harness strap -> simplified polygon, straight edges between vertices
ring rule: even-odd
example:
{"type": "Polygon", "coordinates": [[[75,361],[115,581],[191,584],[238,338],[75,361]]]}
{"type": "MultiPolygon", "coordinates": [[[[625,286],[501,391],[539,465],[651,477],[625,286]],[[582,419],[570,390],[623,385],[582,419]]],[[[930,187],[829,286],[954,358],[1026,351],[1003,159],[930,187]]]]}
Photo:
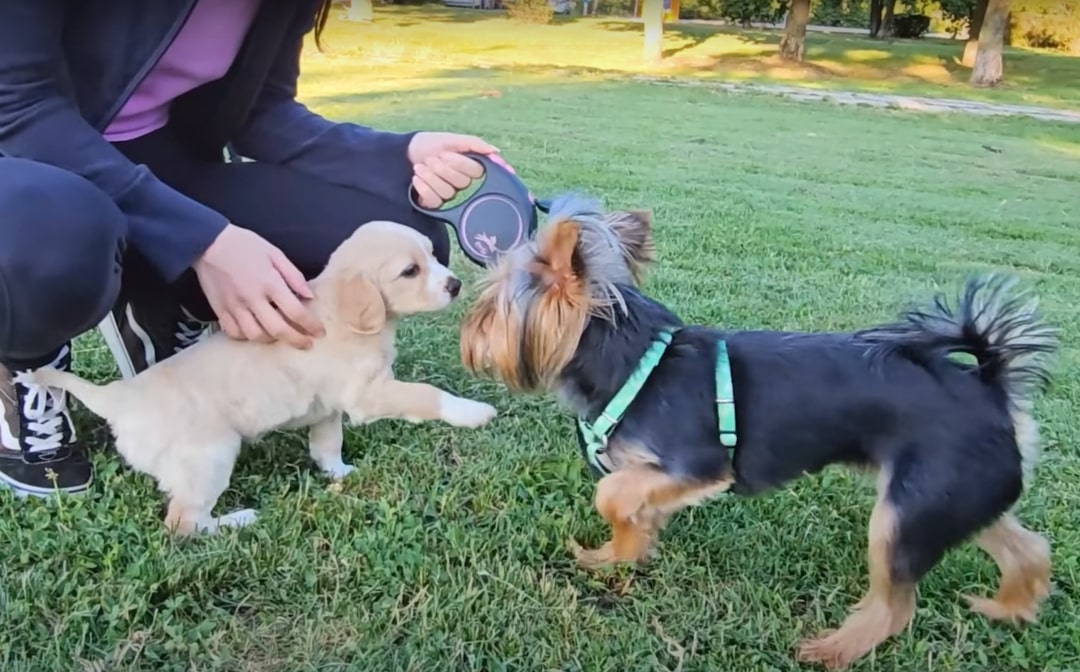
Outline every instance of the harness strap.
{"type": "Polygon", "coordinates": [[[733,448],[737,443],[736,420],[734,395],[729,356],[726,341],[720,339],[717,343],[717,356],[715,377],[716,383],[715,388],[720,442],[724,447],[733,448]]]}
{"type": "MultiPolygon", "coordinates": [[[[580,416],[577,423],[582,444],[581,448],[590,467],[600,474],[610,473],[613,467],[606,455],[607,444],[613,431],[622,420],[629,406],[634,400],[657,365],[671,342],[673,333],[670,329],[660,332],[643,355],[634,371],[592,424],[580,416]]],[[[715,370],[715,400],[717,407],[719,438],[721,444],[730,450],[737,444],[735,402],[729,355],[726,342],[720,338],[717,342],[715,370]]]]}
{"type": "Polygon", "coordinates": [[[612,432],[621,421],[626,411],[641,389],[649,376],[658,364],[672,339],[672,331],[664,330],[658,334],[656,338],[643,355],[638,366],[593,423],[586,422],[583,418],[579,418],[578,423],[585,442],[586,458],[590,465],[604,473],[609,473],[611,469],[600,461],[612,432]]]}

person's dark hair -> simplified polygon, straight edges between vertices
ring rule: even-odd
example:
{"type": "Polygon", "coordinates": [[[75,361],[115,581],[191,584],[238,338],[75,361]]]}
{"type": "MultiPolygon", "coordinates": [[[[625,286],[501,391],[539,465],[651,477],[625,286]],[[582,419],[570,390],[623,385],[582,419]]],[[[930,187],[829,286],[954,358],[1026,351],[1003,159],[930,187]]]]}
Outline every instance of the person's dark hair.
{"type": "Polygon", "coordinates": [[[323,51],[323,45],[321,41],[321,37],[329,16],[333,0],[323,0],[316,10],[314,28],[314,37],[316,45],[319,51],[323,51]]]}

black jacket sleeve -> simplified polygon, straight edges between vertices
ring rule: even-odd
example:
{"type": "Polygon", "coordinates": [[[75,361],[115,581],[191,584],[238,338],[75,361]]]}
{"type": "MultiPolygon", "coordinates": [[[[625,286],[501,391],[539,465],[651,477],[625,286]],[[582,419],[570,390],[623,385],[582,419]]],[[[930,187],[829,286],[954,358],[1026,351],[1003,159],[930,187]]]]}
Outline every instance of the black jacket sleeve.
{"type": "Polygon", "coordinates": [[[129,218],[129,242],[145,255],[169,282],[177,278],[207,248],[227,223],[222,215],[186,197],[162,183],[144,167],[133,164],[81,117],[75,104],[63,94],[58,76],[64,65],[61,42],[63,0],[1,0],[0,5],[0,154],[21,157],[57,166],[90,180],[109,196],[129,218]]]}
{"type": "Polygon", "coordinates": [[[258,95],[246,124],[231,140],[238,153],[251,159],[288,166],[331,183],[364,191],[394,202],[407,202],[412,175],[412,166],[407,157],[407,150],[414,134],[379,131],[359,124],[332,122],[311,111],[296,99],[301,53],[305,36],[313,28],[314,12],[309,12],[300,20],[295,22],[270,68],[266,81],[258,95]]]}

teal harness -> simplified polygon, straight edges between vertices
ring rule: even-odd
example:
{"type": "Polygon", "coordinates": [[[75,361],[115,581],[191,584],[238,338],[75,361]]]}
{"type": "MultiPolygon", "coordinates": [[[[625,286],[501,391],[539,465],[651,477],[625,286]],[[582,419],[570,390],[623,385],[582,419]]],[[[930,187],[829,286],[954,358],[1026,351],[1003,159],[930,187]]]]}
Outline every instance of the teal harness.
{"type": "MultiPolygon", "coordinates": [[[[642,356],[636,368],[608,403],[595,421],[589,424],[583,417],[578,417],[578,427],[582,441],[582,451],[591,469],[600,474],[612,473],[613,466],[606,452],[610,436],[623,418],[629,406],[636,397],[670,345],[674,330],[666,330],[661,332],[642,356]]],[[[726,342],[721,339],[717,341],[717,354],[715,368],[715,390],[720,441],[730,452],[737,442],[735,406],[730,363],[726,342]]]]}

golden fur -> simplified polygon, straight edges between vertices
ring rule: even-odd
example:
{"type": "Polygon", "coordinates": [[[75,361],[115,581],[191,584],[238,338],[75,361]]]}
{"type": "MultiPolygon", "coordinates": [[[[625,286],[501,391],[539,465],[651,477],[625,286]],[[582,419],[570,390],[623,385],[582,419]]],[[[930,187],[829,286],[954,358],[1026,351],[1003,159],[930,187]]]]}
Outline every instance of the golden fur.
{"type": "Polygon", "coordinates": [[[213,518],[211,511],[228,482],[242,442],[276,429],[308,427],[310,455],[325,474],[341,479],[354,469],[342,461],[343,414],[356,424],[392,417],[413,421],[440,420],[461,427],[480,427],[497,415],[493,406],[455,396],[427,384],[395,381],[392,369],[395,353],[395,323],[401,316],[446,308],[459,290],[460,281],[432,256],[431,240],[406,226],[381,220],[360,226],[332,255],[324,271],[310,283],[316,297],[307,306],[323,323],[327,332],[307,351],[281,343],[265,344],[232,340],[219,333],[129,379],[98,386],[67,373],[47,368],[27,375],[27,382],[70,390],[92,411],[106,419],[116,437],[116,449],[133,468],[154,478],[169,501],[165,524],[180,534],[243,525],[255,520],[256,512],[248,509],[213,518]]]}

